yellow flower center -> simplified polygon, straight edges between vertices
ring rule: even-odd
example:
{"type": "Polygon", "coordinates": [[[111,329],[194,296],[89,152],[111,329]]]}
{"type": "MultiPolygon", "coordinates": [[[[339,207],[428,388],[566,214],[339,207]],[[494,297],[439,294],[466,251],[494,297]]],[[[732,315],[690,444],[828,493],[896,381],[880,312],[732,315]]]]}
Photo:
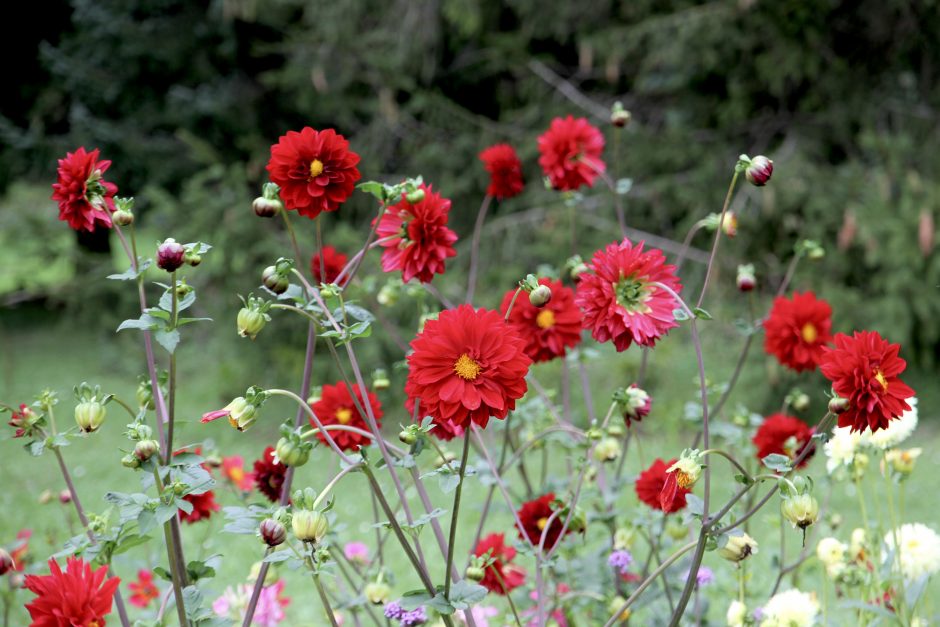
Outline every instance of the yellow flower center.
{"type": "Polygon", "coordinates": [[[555,316],[553,311],[549,309],[544,309],[539,312],[536,318],[536,323],[539,328],[544,329],[548,329],[555,325],[555,316]]]}
{"type": "Polygon", "coordinates": [[[340,424],[346,425],[351,421],[352,417],[352,411],[347,408],[341,408],[336,411],[335,416],[337,420],[340,424]]]}
{"type": "Polygon", "coordinates": [[[323,172],[324,168],[324,164],[318,159],[314,159],[310,164],[309,168],[310,174],[310,178],[315,178],[319,176],[323,172]]]}
{"type": "Polygon", "coordinates": [[[806,323],[801,330],[801,334],[803,341],[810,344],[815,343],[818,337],[818,332],[815,326],[811,323],[806,323]]]}
{"type": "Polygon", "coordinates": [[[457,375],[465,380],[470,381],[475,380],[482,368],[477,362],[464,353],[458,358],[454,364],[454,371],[457,375]]]}
{"type": "Polygon", "coordinates": [[[686,472],[681,470],[676,471],[676,480],[679,487],[684,488],[688,488],[694,484],[694,482],[690,474],[686,472]]]}
{"type": "Polygon", "coordinates": [[[537,527],[540,531],[544,530],[548,522],[549,518],[547,517],[543,517],[539,519],[538,518],[537,524],[536,522],[537,527]]]}
{"type": "Polygon", "coordinates": [[[887,391],[888,387],[888,383],[886,379],[881,370],[875,370],[874,378],[882,385],[883,391],[887,391]]]}
{"type": "Polygon", "coordinates": [[[243,469],[238,467],[234,467],[229,470],[229,476],[232,481],[236,483],[240,482],[245,478],[245,473],[243,469]]]}

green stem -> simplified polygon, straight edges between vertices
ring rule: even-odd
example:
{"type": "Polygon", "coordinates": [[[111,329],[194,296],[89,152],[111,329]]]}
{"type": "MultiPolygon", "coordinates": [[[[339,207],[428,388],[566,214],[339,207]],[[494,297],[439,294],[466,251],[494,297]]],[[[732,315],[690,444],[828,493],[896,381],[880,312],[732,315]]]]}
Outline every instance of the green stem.
{"type": "Polygon", "coordinates": [[[517,626],[518,627],[522,627],[522,623],[514,603],[511,597],[510,591],[507,587],[505,581],[497,568],[492,563],[489,567],[492,573],[494,574],[505,593],[505,597],[509,605],[517,626]]]}
{"type": "Polygon", "coordinates": [[[300,251],[294,230],[289,218],[286,208],[280,211],[284,221],[286,228],[288,232],[294,254],[295,254],[295,263],[302,263],[300,251]]]}
{"type": "Polygon", "coordinates": [[[332,626],[333,627],[339,627],[324,588],[320,580],[319,575],[315,574],[312,577],[319,596],[332,626]]]}
{"type": "Polygon", "coordinates": [[[712,250],[709,259],[704,280],[699,297],[696,304],[696,309],[701,307],[705,296],[718,250],[722,230],[721,226],[732,198],[734,189],[739,176],[739,169],[736,167],[727,192],[720,216],[714,239],[712,250]]]}
{"type": "MultiPolygon", "coordinates": [[[[182,591],[182,578],[179,570],[180,566],[176,560],[175,540],[172,530],[171,521],[166,521],[163,526],[166,545],[176,607],[180,625],[190,625],[186,615],[182,591]]],[[[163,481],[157,468],[155,467],[153,472],[156,484],[161,500],[164,499],[165,491],[163,481]]]]}
{"type": "Polygon", "coordinates": [[[465,433],[463,450],[461,462],[459,470],[459,480],[455,492],[453,509],[451,520],[445,575],[444,594],[445,598],[449,599],[450,594],[452,574],[451,572],[456,541],[457,523],[460,502],[465,471],[468,459],[470,439],[469,433],[465,433]]]}

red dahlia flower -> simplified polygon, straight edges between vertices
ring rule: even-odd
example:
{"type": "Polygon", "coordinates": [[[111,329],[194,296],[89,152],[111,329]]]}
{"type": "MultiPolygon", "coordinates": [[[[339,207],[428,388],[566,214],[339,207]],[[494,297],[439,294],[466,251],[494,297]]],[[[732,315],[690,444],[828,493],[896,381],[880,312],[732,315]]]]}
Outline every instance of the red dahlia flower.
{"type": "Polygon", "coordinates": [[[621,243],[611,243],[604,249],[595,252],[587,271],[580,275],[575,302],[584,311],[583,326],[591,330],[592,336],[599,342],[613,341],[617,351],[625,351],[633,342],[650,347],[672,328],[678,326],[672,313],[678,306],[672,295],[652,283],[661,283],[679,295],[683,286],[675,275],[675,266],[665,264],[665,258],[661,250],[653,249],[643,252],[644,241],[634,246],[625,238],[621,243]]]}
{"type": "Polygon", "coordinates": [[[112,163],[108,160],[98,161],[99,149],[87,153],[83,147],[79,147],[74,153],[67,153],[66,157],[58,160],[58,182],[52,185],[54,192],[51,198],[59,203],[59,220],[66,221],[72,229],[94,231],[96,224],[108,228],[112,226],[111,215],[116,209],[113,198],[117,192],[117,187],[101,178],[112,163]]]}
{"type": "Polygon", "coordinates": [[[484,428],[491,416],[502,420],[527,390],[526,377],[531,361],[525,353],[525,342],[511,326],[495,310],[477,309],[465,304],[455,309],[443,311],[437,320],[428,320],[424,329],[410,344],[414,351],[408,356],[409,372],[405,388],[409,403],[409,410],[413,410],[413,399],[419,399],[421,412],[432,417],[436,423],[450,421],[467,429],[472,421],[484,428]]]}
{"type": "Polygon", "coordinates": [[[605,165],[601,158],[604,142],[602,133],[584,118],[574,118],[570,115],[566,118],[555,118],[546,132],[538,138],[539,163],[554,189],[563,191],[576,190],[584,185],[591,186],[598,175],[605,171],[605,165]]]}
{"type": "Polygon", "coordinates": [[[209,519],[213,513],[218,511],[222,508],[215,500],[213,491],[210,490],[200,494],[187,494],[182,499],[194,505],[192,511],[187,513],[180,509],[179,514],[181,521],[190,524],[209,519]]]}
{"type": "Polygon", "coordinates": [[[808,445],[812,449],[798,467],[804,467],[815,452],[815,446],[812,442],[814,429],[798,418],[782,414],[774,414],[767,417],[757,430],[752,440],[757,449],[757,458],[762,459],[771,454],[780,454],[785,455],[791,459],[796,459],[808,445]]]}
{"type": "Polygon", "coordinates": [[[775,298],[769,316],[763,325],[765,330],[765,351],[775,356],[781,364],[797,372],[808,370],[815,370],[819,363],[825,347],[831,340],[831,307],[826,301],[817,299],[812,291],[803,293],[795,293],[791,299],[780,297],[775,298]]]}
{"type": "Polygon", "coordinates": [[[311,273],[314,278],[316,284],[327,283],[334,283],[341,272],[345,268],[348,259],[346,255],[338,251],[333,247],[328,245],[323,247],[322,251],[323,267],[325,274],[321,272],[321,253],[315,253],[311,258],[310,265],[311,273]]]}
{"type": "MultiPolygon", "coordinates": [[[[365,410],[366,408],[358,385],[353,386],[356,397],[354,401],[345,382],[339,382],[335,385],[323,385],[320,400],[310,406],[323,426],[336,424],[352,426],[369,432],[369,427],[364,415],[357,409],[356,402],[365,410]]],[[[330,435],[341,449],[355,451],[361,446],[368,446],[373,439],[361,434],[343,430],[330,430],[330,435]]],[[[381,420],[383,413],[379,399],[369,390],[368,399],[378,428],[381,429],[381,420]]],[[[318,431],[317,436],[321,442],[326,443],[326,437],[318,431]]],[[[316,427],[311,418],[311,425],[316,427]]]]}
{"type": "Polygon", "coordinates": [[[288,131],[271,149],[271,157],[266,169],[272,182],[280,186],[280,196],[288,210],[297,210],[303,217],[316,218],[322,211],[333,212],[353,193],[356,181],[362,176],[356,166],[360,159],[359,155],[349,150],[349,141],[331,129],[320,131],[305,126],[300,132],[288,131]]]}
{"type": "Polygon", "coordinates": [[[138,570],[138,580],[127,585],[132,594],[129,598],[130,603],[135,606],[141,608],[147,607],[151,601],[159,597],[159,591],[153,580],[153,576],[152,572],[145,569],[138,570]]]}
{"type": "Polygon", "coordinates": [[[686,496],[692,491],[679,485],[672,496],[672,500],[664,505],[661,501],[661,496],[667,480],[667,469],[677,462],[677,458],[666,462],[658,457],[649,468],[640,473],[636,480],[635,487],[638,498],[650,507],[662,511],[667,514],[681,510],[687,505],[686,496]]]}
{"type": "Polygon", "coordinates": [[[16,538],[17,541],[9,552],[14,564],[13,569],[16,571],[23,571],[26,565],[26,562],[31,560],[28,556],[29,548],[29,541],[32,535],[32,529],[22,529],[17,533],[16,538]]]}
{"type": "Polygon", "coordinates": [[[26,575],[24,586],[38,596],[26,606],[32,620],[31,625],[38,627],[103,627],[107,624],[105,618],[112,610],[112,600],[121,580],[115,577],[105,580],[108,569],[105,565],[93,571],[90,564],[78,558],[69,557],[64,573],[54,559],[49,559],[50,576],[26,575]]]}
{"type": "Polygon", "coordinates": [[[526,575],[525,570],[516,565],[510,564],[517,552],[514,548],[505,544],[504,533],[493,533],[481,539],[474,550],[472,555],[480,557],[488,553],[493,561],[485,570],[485,574],[480,584],[485,587],[491,592],[502,595],[524,584],[526,575]]]}
{"type": "MultiPolygon", "coordinates": [[[[520,533],[520,537],[529,540],[534,546],[538,547],[543,531],[548,524],[549,520],[555,511],[552,506],[556,496],[550,492],[537,499],[524,503],[518,512],[518,516],[526,535],[520,533]]],[[[564,514],[559,514],[552,522],[546,534],[544,548],[549,549],[557,543],[564,524],[564,514]]],[[[566,535],[573,531],[569,528],[564,531],[566,535]]]]}
{"type": "Polygon", "coordinates": [[[280,498],[282,488],[287,470],[286,466],[280,463],[275,463],[274,458],[275,449],[272,447],[267,447],[264,451],[260,459],[255,461],[253,465],[255,484],[260,492],[272,502],[278,502],[280,498]]]}
{"type": "MultiPolygon", "coordinates": [[[[435,420],[434,427],[429,433],[442,441],[449,441],[457,437],[462,436],[465,432],[464,428],[458,424],[456,424],[451,420],[435,420]]],[[[406,400],[406,407],[409,412],[413,413],[414,405],[413,399],[406,400]]]]}
{"type": "Polygon", "coordinates": [[[898,356],[900,344],[892,344],[873,331],[858,331],[851,337],[841,333],[836,335],[834,348],[827,347],[820,362],[820,369],[823,375],[832,382],[835,393],[849,401],[849,408],[839,416],[838,425],[842,427],[849,426],[855,431],[864,431],[868,426],[873,432],[887,427],[889,422],[912,408],[904,401],[914,395],[914,391],[898,377],[906,366],[906,361],[898,356]]]}
{"type": "MultiPolygon", "coordinates": [[[[509,322],[526,342],[525,352],[534,362],[544,362],[565,355],[567,349],[575,346],[581,341],[581,313],[576,304],[574,291],[560,282],[542,278],[539,283],[550,287],[552,294],[551,300],[541,308],[532,305],[528,298],[517,298],[510,311],[509,322]]],[[[504,315],[512,300],[516,289],[511,289],[505,293],[500,309],[504,315]]]]}
{"type": "Polygon", "coordinates": [[[479,158],[483,163],[486,170],[490,175],[490,183],[487,190],[488,195],[497,199],[507,199],[515,196],[522,192],[524,185],[521,162],[514,148],[508,144],[498,144],[487,148],[479,154],[479,158]]]}
{"type": "Polygon", "coordinates": [[[422,185],[425,195],[420,202],[413,204],[403,197],[399,202],[388,207],[382,216],[376,230],[377,236],[383,241],[382,269],[386,272],[401,270],[404,283],[416,277],[423,283],[431,282],[434,274],[442,274],[445,270],[445,259],[457,255],[453,245],[457,240],[457,234],[447,227],[451,201],[434,192],[430,185],[422,185]]]}

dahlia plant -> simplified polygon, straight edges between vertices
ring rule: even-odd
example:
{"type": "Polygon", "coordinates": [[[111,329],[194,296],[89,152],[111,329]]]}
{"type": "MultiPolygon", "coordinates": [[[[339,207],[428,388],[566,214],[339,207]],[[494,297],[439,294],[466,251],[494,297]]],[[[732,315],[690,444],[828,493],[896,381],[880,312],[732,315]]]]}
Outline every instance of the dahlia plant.
{"type": "Polygon", "coordinates": [[[220,409],[209,408],[186,436],[204,444],[180,446],[177,350],[192,325],[210,320],[187,315],[196,300],[197,268],[212,246],[172,240],[145,249],[135,234],[133,199],[118,197],[97,150],[78,149],[61,160],[53,198],[72,229],[112,228],[128,259],[128,269],[108,277],[136,290],[140,310],[115,326],[139,332],[146,368],[133,401],[83,383],[75,387],[74,428],[65,428],[55,393],[41,392],[34,402],[4,406],[12,431],[32,456],[53,456],[82,529],[47,561],[27,559],[28,533],[0,550],[0,573],[9,578],[3,601],[25,605],[34,625],[276,625],[301,604],[319,625],[616,625],[637,617],[645,624],[695,624],[725,612],[728,625],[811,625],[837,619],[915,624],[926,580],[940,569],[940,536],[924,524],[903,522],[903,489],[921,450],[899,448],[917,426],[915,394],[901,379],[905,366],[898,347],[873,330],[838,332],[830,305],[810,291],[789,292],[799,261],[824,254],[820,244],[801,240],[768,308],[757,294],[759,264],[741,265],[736,282],[746,312],[736,369],[719,385],[708,379],[701,337],[720,323],[703,307],[720,275],[721,241],[739,234],[737,218],[730,210],[741,178],[763,188],[774,172],[767,157],[738,157],[721,211],[701,218],[680,244],[630,230],[623,200],[631,188],[604,159],[604,144],[620,145],[629,115],[619,104],[612,110],[611,141],[585,118],[557,118],[537,140],[539,167],[577,226],[581,204],[593,194],[613,206],[606,246],[581,252],[544,260],[537,273],[511,278],[512,290],[477,284],[487,212],[495,201],[511,211],[525,187],[522,163],[512,145],[500,144],[481,150],[480,159],[490,178],[470,239],[469,260],[458,257],[447,192],[420,178],[360,182],[360,158],[334,129],[289,131],[272,146],[263,193],[251,206],[260,219],[282,219],[290,246],[257,274],[261,282],[234,317],[238,336],[263,343],[267,327],[294,315],[306,324],[306,356],[297,387],[252,387],[220,409]],[[696,366],[698,393],[688,412],[693,424],[682,448],[642,452],[642,442],[657,425],[657,383],[648,384],[656,352],[683,328],[691,342],[673,352],[696,366]],[[138,473],[141,488],[132,493],[109,492],[94,514],[75,490],[65,447],[93,445],[98,432],[123,426],[128,445],[113,470],[138,473]],[[814,391],[793,390],[765,417],[730,401],[756,337],[764,333],[764,350],[814,391]],[[248,535],[259,560],[246,583],[221,589],[211,578],[238,565],[223,554],[200,560],[185,555],[183,537],[224,512],[226,533],[248,535]],[[341,252],[328,243],[330,218],[357,189],[376,204],[358,251],[341,252]],[[212,449],[211,441],[221,428],[256,434],[269,422],[267,447],[254,463],[212,449]],[[772,534],[754,515],[778,508],[781,537],[768,591],[747,571],[772,534]],[[361,363],[361,347],[383,333],[398,343],[405,381],[396,391],[384,364],[361,363]],[[853,482],[862,525],[847,535],[826,503],[839,482],[853,482]],[[162,559],[135,573],[119,556],[149,541],[161,546],[162,559]],[[413,298],[417,312],[402,333],[377,308],[413,298]],[[701,271],[683,272],[696,232],[714,233],[701,271]],[[600,363],[608,375],[639,353],[634,378],[607,388],[609,377],[592,378],[589,364],[600,363]],[[308,463],[333,474],[323,485],[302,485],[296,472],[308,463]],[[807,423],[802,417],[826,379],[828,411],[807,423]],[[266,405],[275,396],[295,404],[296,414],[281,425],[266,405]],[[868,516],[878,474],[889,515],[868,516]],[[351,513],[360,500],[373,505],[374,519],[363,526],[351,513]],[[310,593],[291,601],[283,591],[288,580],[304,581],[310,593]],[[453,268],[466,269],[466,284],[433,285],[453,268]],[[302,250],[295,230],[315,230],[316,250],[302,250]],[[331,377],[314,381],[314,358],[329,362],[331,377]],[[810,463],[821,449],[828,460],[822,473],[810,463]],[[388,276],[384,283],[362,271],[376,265],[388,276]],[[477,484],[468,504],[467,481],[477,484]]]}

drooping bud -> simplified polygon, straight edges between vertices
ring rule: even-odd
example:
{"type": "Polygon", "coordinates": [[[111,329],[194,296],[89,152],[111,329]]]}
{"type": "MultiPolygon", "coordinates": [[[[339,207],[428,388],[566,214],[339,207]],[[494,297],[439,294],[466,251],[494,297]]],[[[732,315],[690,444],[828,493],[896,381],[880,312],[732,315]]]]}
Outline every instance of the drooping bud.
{"type": "Polygon", "coordinates": [[[626,388],[621,388],[615,391],[613,395],[613,401],[624,418],[625,424],[629,427],[631,421],[639,421],[644,417],[649,414],[651,406],[651,396],[644,390],[639,387],[635,383],[626,388]]]}
{"type": "Polygon", "coordinates": [[[73,499],[72,498],[72,494],[70,490],[66,489],[62,489],[59,493],[59,500],[61,504],[66,505],[71,503],[73,499]]]}
{"type": "Polygon", "coordinates": [[[903,478],[910,475],[913,472],[916,461],[922,453],[922,448],[912,448],[903,450],[899,449],[893,449],[886,452],[885,460],[890,466],[892,470],[903,478]]]}
{"type": "Polygon", "coordinates": [[[572,280],[577,281],[581,275],[589,270],[588,266],[584,262],[580,255],[575,255],[566,260],[565,269],[572,280]]]}
{"type": "Polygon", "coordinates": [[[830,400],[828,406],[828,411],[834,415],[838,415],[843,413],[849,409],[849,400],[838,396],[833,396],[830,400]]]}
{"type": "MultiPolygon", "coordinates": [[[[571,532],[584,532],[588,525],[588,519],[586,511],[576,505],[573,513],[571,516],[568,527],[571,532]]],[[[569,509],[566,507],[562,512],[561,517],[563,521],[568,515],[569,509]]]]}
{"type": "Polygon", "coordinates": [[[718,554],[725,559],[734,562],[739,562],[758,552],[758,543],[747,534],[742,532],[741,535],[727,536],[725,544],[718,549],[718,554]]]}
{"type": "Polygon", "coordinates": [[[270,547],[275,547],[285,542],[287,532],[285,525],[279,521],[273,518],[265,518],[259,525],[259,533],[263,542],[270,547]]]}
{"type": "Polygon", "coordinates": [[[311,543],[318,543],[326,534],[328,530],[328,523],[327,519],[321,512],[312,510],[300,510],[294,512],[291,520],[292,530],[296,538],[301,541],[311,543]]]}
{"type": "Polygon", "coordinates": [[[610,119],[612,125],[618,128],[622,128],[628,125],[632,118],[630,111],[626,110],[621,102],[617,100],[612,107],[610,119]]]}
{"type": "Polygon", "coordinates": [[[276,266],[272,265],[265,268],[262,274],[262,285],[274,293],[279,295],[284,293],[290,285],[289,278],[279,272],[276,266]]]}
{"type": "Polygon", "coordinates": [[[745,170],[745,176],[750,183],[756,186],[765,186],[771,177],[773,172],[773,162],[765,156],[760,155],[750,159],[750,161],[745,170]]]}
{"type": "Polygon", "coordinates": [[[290,435],[280,438],[277,443],[275,449],[278,460],[287,467],[300,467],[307,463],[310,455],[310,451],[312,447],[312,443],[303,441],[297,434],[291,433],[290,435]]]}
{"type": "Polygon", "coordinates": [[[417,434],[415,430],[409,427],[400,431],[399,436],[399,440],[403,443],[410,446],[416,442],[418,438],[417,434]]]}
{"type": "Polygon", "coordinates": [[[531,304],[537,307],[542,307],[549,303],[552,297],[552,293],[551,288],[547,285],[540,285],[529,293],[529,299],[531,304]]]}
{"type": "Polygon", "coordinates": [[[477,566],[472,565],[467,567],[465,571],[465,578],[472,581],[477,582],[482,581],[485,577],[485,572],[484,568],[477,566]]]}
{"type": "Polygon", "coordinates": [[[809,492],[799,494],[784,496],[781,508],[784,516],[793,526],[801,529],[805,529],[817,521],[819,513],[819,504],[809,492]]]}
{"type": "Polygon", "coordinates": [[[665,532],[673,539],[677,541],[686,538],[688,535],[689,531],[688,527],[675,520],[670,517],[667,521],[665,532]]]}
{"type": "Polygon", "coordinates": [[[425,197],[425,193],[424,189],[417,188],[412,191],[405,194],[405,198],[408,203],[414,205],[419,203],[423,201],[425,197]]]}
{"type": "Polygon", "coordinates": [[[379,581],[371,581],[364,587],[363,592],[366,599],[373,605],[383,605],[389,600],[391,592],[391,587],[386,583],[379,581]]]}
{"type": "Polygon", "coordinates": [[[798,388],[794,388],[785,398],[785,402],[796,411],[802,412],[809,408],[811,400],[809,396],[798,388]]]}
{"type": "Polygon", "coordinates": [[[171,238],[167,238],[163,243],[158,246],[157,253],[157,266],[162,269],[168,272],[174,272],[183,265],[184,261],[185,250],[183,246],[171,238]]]}
{"type": "Polygon", "coordinates": [[[263,188],[263,195],[255,199],[252,204],[253,210],[258,217],[268,218],[273,217],[284,208],[279,196],[279,185],[272,183],[266,183],[263,188]]]}
{"type": "Polygon", "coordinates": [[[264,327],[270,319],[270,315],[267,313],[270,308],[271,304],[263,299],[251,296],[249,296],[248,300],[244,302],[244,306],[239,312],[237,316],[237,326],[238,334],[242,337],[248,337],[253,340],[264,327]]]}
{"type": "Polygon", "coordinates": [[[154,454],[158,452],[160,447],[157,441],[150,439],[146,439],[138,442],[137,443],[134,450],[134,456],[142,462],[150,459],[154,454]]]}
{"type": "Polygon", "coordinates": [[[618,595],[612,598],[607,607],[607,613],[611,615],[616,615],[614,620],[618,623],[626,623],[629,619],[631,615],[631,610],[627,608],[621,611],[621,608],[625,605],[627,600],[618,595]]]}
{"type": "Polygon", "coordinates": [[[385,390],[390,387],[390,381],[387,373],[385,369],[379,368],[373,372],[372,377],[373,389],[377,391],[385,390]]]}
{"type": "Polygon", "coordinates": [[[131,225],[134,221],[134,215],[132,212],[125,210],[119,209],[111,215],[113,223],[122,227],[131,225]]]}
{"type": "Polygon", "coordinates": [[[150,383],[142,378],[139,383],[135,393],[135,397],[138,403],[139,408],[151,410],[155,409],[155,403],[150,383]]]}
{"type": "Polygon", "coordinates": [[[724,216],[721,220],[720,227],[725,235],[730,238],[734,238],[737,233],[738,220],[735,212],[729,210],[725,212],[724,216]]]}
{"type": "Polygon", "coordinates": [[[10,553],[4,549],[0,547],[0,576],[4,575],[9,572],[13,570],[15,567],[14,561],[10,553]]]}
{"type": "Polygon", "coordinates": [[[593,455],[596,461],[604,463],[614,461],[620,457],[621,451],[621,445],[617,439],[610,437],[605,437],[598,442],[594,448],[593,455]]]}
{"type": "Polygon", "coordinates": [[[747,264],[743,265],[738,265],[737,272],[736,281],[738,289],[742,292],[748,292],[753,290],[756,286],[756,278],[755,269],[753,264],[747,264]]]}
{"type": "Polygon", "coordinates": [[[79,401],[74,410],[74,416],[76,423],[83,432],[91,433],[97,430],[103,422],[107,413],[105,405],[111,400],[112,395],[103,395],[98,386],[92,387],[84,382],[74,388],[76,399],[79,401]]]}

